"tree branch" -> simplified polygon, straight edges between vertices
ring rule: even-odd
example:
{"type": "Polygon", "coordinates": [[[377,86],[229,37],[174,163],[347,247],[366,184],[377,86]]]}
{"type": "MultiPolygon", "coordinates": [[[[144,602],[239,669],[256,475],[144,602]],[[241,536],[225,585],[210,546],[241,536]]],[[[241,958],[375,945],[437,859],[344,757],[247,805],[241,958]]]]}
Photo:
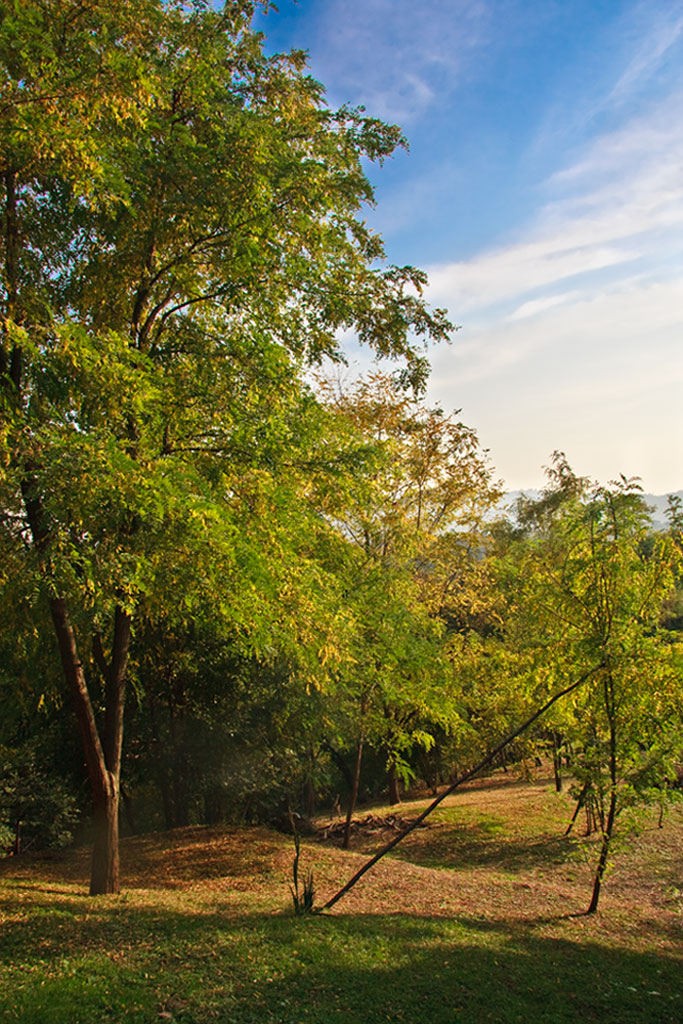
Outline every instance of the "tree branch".
{"type": "Polygon", "coordinates": [[[329,909],[335,904],[382,858],[425,820],[447,796],[462,784],[472,778],[485,768],[489,766],[502,751],[559,700],[579,687],[604,666],[600,663],[585,673],[576,681],[552,697],[539,709],[473,768],[463,774],[442,793],[408,826],[365,863],[345,885],[318,910],[318,912],[329,909]]]}

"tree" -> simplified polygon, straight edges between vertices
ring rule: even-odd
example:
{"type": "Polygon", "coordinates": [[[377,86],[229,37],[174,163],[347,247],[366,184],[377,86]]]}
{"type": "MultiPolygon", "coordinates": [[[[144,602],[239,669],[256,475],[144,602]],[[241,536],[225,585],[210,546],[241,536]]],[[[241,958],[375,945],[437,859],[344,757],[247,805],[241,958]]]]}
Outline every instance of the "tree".
{"type": "Polygon", "coordinates": [[[292,403],[287,433],[296,434],[285,445],[283,436],[277,460],[269,472],[244,466],[239,477],[239,498],[229,502],[234,533],[230,560],[213,557],[207,574],[194,549],[176,550],[173,567],[175,584],[184,599],[174,604],[148,596],[138,608],[136,635],[131,651],[131,671],[139,700],[133,708],[135,743],[133,771],[139,777],[156,777],[162,793],[165,819],[170,827],[202,819],[201,794],[208,786],[217,796],[209,816],[235,813],[228,803],[247,800],[252,813],[293,789],[304,761],[319,742],[318,707],[340,662],[349,658],[352,614],[343,602],[344,581],[332,553],[341,543],[333,524],[319,513],[323,493],[344,486],[346,478],[359,474],[358,440],[334,437],[335,420],[306,394],[292,403]]]}
{"type": "Polygon", "coordinates": [[[351,385],[325,381],[320,385],[328,406],[372,447],[376,461],[334,511],[333,516],[349,546],[349,602],[359,622],[357,662],[359,669],[346,678],[356,697],[356,781],[349,807],[353,809],[363,743],[370,738],[385,749],[391,802],[399,800],[398,778],[410,776],[408,756],[413,747],[432,745],[431,726],[453,724],[453,704],[447,691],[443,636],[445,613],[475,602],[476,552],[481,539],[480,522],[498,494],[475,431],[437,407],[430,407],[406,386],[401,376],[375,371],[351,385]]]}
{"type": "Polygon", "coordinates": [[[96,829],[90,892],[118,892],[118,811],[125,697],[131,640],[141,600],[179,600],[176,550],[187,551],[213,581],[227,565],[235,571],[234,541],[244,465],[266,476],[277,462],[301,363],[327,355],[341,359],[336,338],[347,327],[383,355],[404,356],[413,381],[423,381],[426,362],[409,337],[444,338],[450,327],[441,311],[430,312],[419,296],[425,276],[412,268],[378,268],[383,246],[357,215],[373,195],[361,159],[383,160],[402,140],[398,130],[353,110],[326,108],[322,88],[307,75],[302,52],[266,57],[250,23],[255,3],[233,0],[216,10],[207,0],[134,0],[116,5],[101,0],[31,0],[0,5],[2,271],[0,356],[3,531],[29,591],[39,591],[50,612],[65,680],[73,701],[94,801],[96,829]]]}
{"type": "Polygon", "coordinates": [[[575,692],[569,712],[565,707],[562,719],[574,745],[573,771],[579,781],[583,800],[591,801],[601,840],[589,913],[596,911],[617,819],[628,808],[661,797],[661,784],[680,745],[683,726],[683,694],[680,658],[674,635],[660,627],[666,602],[673,592],[680,556],[670,536],[649,533],[649,517],[635,481],[623,479],[599,488],[575,476],[562,456],[557,454],[549,487],[537,503],[525,503],[523,521],[529,527],[515,571],[517,607],[514,611],[530,664],[530,678],[548,688],[568,676],[591,672],[585,686],[575,692]]]}

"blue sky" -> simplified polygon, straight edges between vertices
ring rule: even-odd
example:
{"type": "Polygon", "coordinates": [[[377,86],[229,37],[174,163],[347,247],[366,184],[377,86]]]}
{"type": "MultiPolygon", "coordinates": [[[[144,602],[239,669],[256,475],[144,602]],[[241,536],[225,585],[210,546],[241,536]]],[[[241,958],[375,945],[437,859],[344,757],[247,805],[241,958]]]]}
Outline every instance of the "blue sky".
{"type": "Polygon", "coordinates": [[[370,172],[378,202],[366,217],[383,235],[390,261],[422,266],[430,276],[429,300],[446,307],[460,328],[451,345],[430,351],[433,373],[427,396],[448,410],[458,408],[490,451],[492,464],[508,488],[539,486],[552,450],[563,449],[577,472],[606,482],[620,474],[641,476],[645,490],[661,494],[683,486],[683,2],[610,0],[356,0],[279,0],[279,10],[257,19],[270,49],[307,48],[313,75],[326,85],[329,104],[364,104],[369,113],[402,125],[411,147],[370,172]]]}

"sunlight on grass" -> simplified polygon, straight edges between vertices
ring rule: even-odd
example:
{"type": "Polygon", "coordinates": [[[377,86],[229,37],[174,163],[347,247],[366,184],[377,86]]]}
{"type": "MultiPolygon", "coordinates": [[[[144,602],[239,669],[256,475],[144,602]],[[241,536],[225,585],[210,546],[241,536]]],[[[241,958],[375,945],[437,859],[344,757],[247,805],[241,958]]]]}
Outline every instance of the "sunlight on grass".
{"type": "MultiPolygon", "coordinates": [[[[264,830],[204,830],[193,830],[127,841],[126,855],[136,864],[136,885],[119,898],[90,899],[79,881],[69,879],[72,861],[48,865],[39,861],[2,863],[0,960],[1,1022],[28,1024],[148,1024],[153,1021],[208,1022],[344,1022],[429,1021],[438,1024],[574,1024],[577,1020],[626,1024],[677,1024],[683,1016],[680,980],[681,919],[674,893],[683,825],[679,814],[662,830],[651,829],[623,854],[628,871],[617,871],[605,911],[595,919],[566,916],[570,904],[584,899],[582,871],[542,852],[553,795],[532,787],[508,792],[505,813],[486,791],[467,795],[468,806],[446,806],[433,827],[420,831],[400,859],[389,860],[332,915],[297,919],[287,908],[291,842],[264,830]],[[172,885],[153,874],[165,863],[172,885]],[[649,888],[654,873],[662,891],[656,897],[649,888]],[[150,887],[137,887],[147,869],[150,887]],[[184,884],[173,881],[182,868],[184,884]]],[[[302,845],[302,859],[314,867],[324,889],[343,881],[359,856],[312,842],[302,845]]]]}

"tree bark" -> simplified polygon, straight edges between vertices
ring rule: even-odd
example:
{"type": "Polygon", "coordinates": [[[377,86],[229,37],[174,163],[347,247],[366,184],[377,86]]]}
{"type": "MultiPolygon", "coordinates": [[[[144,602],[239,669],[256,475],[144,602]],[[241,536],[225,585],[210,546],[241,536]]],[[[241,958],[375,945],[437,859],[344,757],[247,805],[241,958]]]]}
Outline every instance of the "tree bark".
{"type": "Polygon", "coordinates": [[[159,776],[158,781],[161,794],[165,825],[167,830],[175,828],[176,824],[170,784],[164,768],[159,776]]]}
{"type": "MultiPolygon", "coordinates": [[[[118,849],[118,806],[126,674],[130,636],[130,617],[117,607],[110,663],[106,664],[100,644],[101,668],[105,682],[105,722],[101,735],[98,728],[78,647],[66,600],[63,596],[52,596],[48,602],[56,636],[65,680],[72,698],[93,798],[96,830],[90,893],[119,892],[118,849]]],[[[4,325],[22,323],[24,319],[20,290],[22,228],[19,207],[21,183],[11,167],[1,176],[4,187],[4,274],[6,294],[4,325]]],[[[49,583],[50,575],[45,559],[50,528],[34,469],[28,462],[19,466],[22,497],[34,548],[39,556],[45,578],[49,583]]],[[[14,400],[19,404],[24,398],[24,353],[19,343],[10,338],[8,345],[0,345],[0,374],[5,385],[9,384],[14,400]]],[[[94,647],[95,657],[99,665],[98,652],[94,647]]]]}
{"type": "Polygon", "coordinates": [[[401,803],[401,798],[399,782],[396,766],[391,762],[388,767],[387,776],[388,786],[389,802],[392,806],[401,803]]]}
{"type": "Polygon", "coordinates": [[[579,813],[584,804],[588,790],[588,783],[586,783],[582,789],[577,800],[575,808],[570,822],[565,832],[565,836],[569,836],[579,813]]]}
{"type": "Polygon", "coordinates": [[[120,776],[126,672],[130,639],[130,616],[117,607],[111,661],[107,665],[98,637],[95,641],[96,658],[105,676],[105,734],[100,737],[76,640],[65,598],[51,598],[50,609],[57,638],[63,670],[72,697],[93,798],[95,831],[90,888],[90,895],[118,893],[120,889],[118,835],[120,776]]]}
{"type": "Polygon", "coordinates": [[[315,815],[316,805],[316,790],[311,776],[310,775],[306,777],[304,785],[304,810],[305,816],[309,819],[315,815]]]}
{"type": "Polygon", "coordinates": [[[119,833],[119,781],[110,775],[110,784],[108,792],[102,796],[94,796],[94,825],[95,831],[91,867],[90,895],[118,894],[120,890],[119,833]]]}
{"type": "Polygon", "coordinates": [[[343,849],[348,849],[350,837],[350,830],[351,822],[356,805],[359,790],[360,774],[364,741],[362,732],[357,747],[352,789],[351,790],[347,812],[344,835],[342,845],[343,849]]]}
{"type": "Polygon", "coordinates": [[[129,791],[122,785],[120,785],[120,797],[123,802],[123,806],[127,828],[131,835],[136,835],[139,831],[136,819],[135,806],[134,801],[129,791]]]}
{"type": "Polygon", "coordinates": [[[614,822],[616,815],[616,790],[613,788],[610,798],[610,802],[607,821],[602,841],[600,854],[594,880],[594,885],[591,900],[586,913],[591,914],[597,912],[602,881],[607,863],[614,822]]]}
{"type": "Polygon", "coordinates": [[[346,762],[341,754],[331,746],[327,740],[322,743],[322,749],[330,753],[332,759],[342,775],[350,791],[353,787],[353,776],[346,762]]]}
{"type": "Polygon", "coordinates": [[[563,782],[561,774],[561,755],[560,744],[558,740],[558,736],[556,731],[552,730],[553,765],[554,771],[555,788],[558,793],[562,791],[563,782]]]}
{"type": "Polygon", "coordinates": [[[604,813],[601,813],[602,829],[602,844],[594,881],[594,885],[591,900],[586,913],[591,914],[597,912],[602,881],[607,864],[609,850],[617,809],[617,727],[613,680],[609,670],[605,675],[604,684],[604,699],[606,715],[609,724],[610,756],[609,766],[610,774],[610,796],[606,824],[604,820],[604,813]]]}

